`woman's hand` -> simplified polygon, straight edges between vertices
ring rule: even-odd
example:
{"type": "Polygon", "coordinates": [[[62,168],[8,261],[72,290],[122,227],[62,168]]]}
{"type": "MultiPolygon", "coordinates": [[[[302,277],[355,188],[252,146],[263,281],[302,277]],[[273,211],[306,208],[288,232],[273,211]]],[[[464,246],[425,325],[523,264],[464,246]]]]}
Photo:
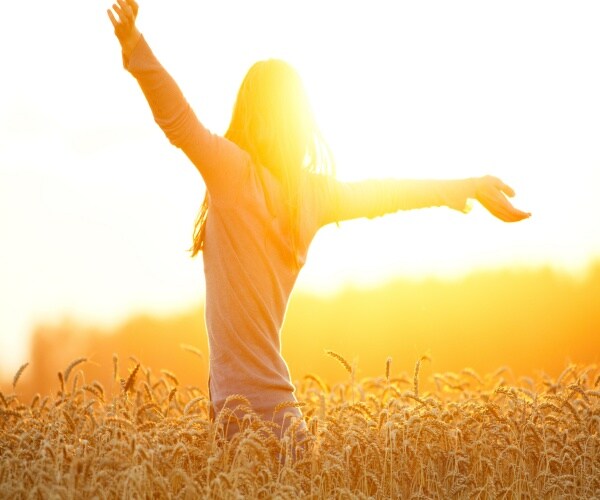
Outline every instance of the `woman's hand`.
{"type": "Polygon", "coordinates": [[[506,196],[513,197],[515,194],[514,190],[499,179],[490,175],[475,179],[475,193],[474,198],[478,200],[492,215],[506,222],[516,222],[530,217],[532,213],[527,213],[517,209],[510,203],[506,196]]]}
{"type": "Polygon", "coordinates": [[[112,10],[107,10],[108,16],[114,28],[114,31],[122,47],[123,56],[127,59],[135,47],[141,35],[135,24],[139,6],[135,0],[117,0],[117,3],[113,4],[112,10]],[[113,9],[115,14],[112,13],[113,9]]]}

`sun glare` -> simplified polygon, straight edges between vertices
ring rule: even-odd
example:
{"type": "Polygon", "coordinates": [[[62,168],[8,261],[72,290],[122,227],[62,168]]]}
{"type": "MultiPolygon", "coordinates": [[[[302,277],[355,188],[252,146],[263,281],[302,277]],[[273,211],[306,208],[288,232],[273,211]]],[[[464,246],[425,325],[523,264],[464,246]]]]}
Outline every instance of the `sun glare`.
{"type": "MultiPolygon", "coordinates": [[[[139,0],[139,11],[111,6],[121,21],[106,19],[112,2],[4,2],[0,41],[3,51],[0,104],[0,497],[211,497],[412,498],[599,498],[600,437],[600,195],[600,66],[598,62],[600,2],[442,0],[365,2],[237,0],[219,2],[139,0]],[[407,183],[364,183],[366,195],[288,166],[330,170],[321,135],[331,150],[339,181],[455,179],[494,175],[516,190],[513,205],[533,216],[515,224],[502,222],[514,214],[489,183],[467,214],[447,207],[429,207],[328,224],[317,232],[299,276],[296,256],[319,221],[391,211],[398,200],[381,186],[406,191],[407,183]],[[206,253],[190,259],[195,220],[208,187],[211,193],[206,253]],[[139,40],[134,24],[182,91],[189,108],[142,43],[128,53],[139,40]],[[298,78],[288,65],[298,70],[309,100],[293,103],[284,81],[303,95],[298,78]],[[240,87],[246,73],[256,63],[257,72],[240,87]],[[306,154],[306,136],[316,138],[306,154]]],[[[442,201],[458,209],[472,183],[453,183],[461,192],[442,201]]]]}
{"type": "MultiPolygon", "coordinates": [[[[400,213],[370,221],[354,221],[326,228],[316,239],[300,281],[301,288],[334,289],[345,282],[378,283],[396,276],[454,275],[488,267],[546,265],[579,272],[600,255],[600,233],[596,230],[600,201],[595,191],[600,182],[597,139],[600,135],[600,68],[590,63],[600,42],[596,23],[599,7],[593,2],[571,5],[539,1],[486,4],[480,2],[388,3],[359,4],[310,1],[294,11],[286,2],[175,2],[172,7],[150,0],[139,7],[141,29],[206,126],[223,135],[243,73],[257,60],[280,58],[292,64],[301,75],[322,133],[333,151],[339,179],[394,178],[456,178],[494,174],[516,189],[515,206],[534,213],[532,219],[516,225],[499,223],[477,205],[468,216],[445,208],[400,213]]],[[[68,1],[70,12],[77,12],[78,24],[39,3],[34,18],[28,17],[29,4],[10,2],[6,18],[27,19],[36,37],[19,37],[17,23],[0,32],[3,46],[22,40],[7,56],[0,103],[0,199],[4,259],[0,266],[0,296],[11,310],[1,315],[0,330],[12,333],[2,338],[0,365],[11,367],[15,359],[22,359],[25,346],[15,347],[36,321],[69,311],[87,318],[126,316],[125,310],[148,308],[163,311],[198,300],[202,286],[201,263],[189,264],[188,253],[194,217],[205,191],[201,179],[183,155],[172,147],[156,127],[135,82],[122,68],[118,47],[103,8],[96,4],[68,1]]]]}

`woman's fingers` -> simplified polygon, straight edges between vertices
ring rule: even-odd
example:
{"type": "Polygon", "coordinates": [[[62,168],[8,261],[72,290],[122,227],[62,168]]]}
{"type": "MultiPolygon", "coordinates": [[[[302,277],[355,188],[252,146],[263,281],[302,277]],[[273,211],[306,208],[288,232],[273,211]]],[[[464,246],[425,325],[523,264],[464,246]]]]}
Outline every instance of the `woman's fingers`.
{"type": "Polygon", "coordinates": [[[488,176],[481,179],[482,181],[477,192],[477,198],[482,205],[493,215],[504,222],[516,222],[528,218],[531,214],[517,209],[510,203],[504,194],[513,197],[515,193],[513,189],[496,177],[488,176]]]}
{"type": "Polygon", "coordinates": [[[139,11],[139,6],[135,0],[127,0],[128,5],[131,7],[133,13],[134,19],[137,17],[138,9],[139,11]]]}
{"type": "Polygon", "coordinates": [[[488,186],[492,186],[499,190],[503,192],[508,196],[512,198],[515,194],[514,190],[500,179],[494,176],[488,175],[483,178],[484,186],[484,190],[488,186]]]}
{"type": "Polygon", "coordinates": [[[124,57],[129,57],[136,45],[141,35],[135,24],[136,16],[138,7],[134,0],[114,0],[115,2],[107,12],[115,33],[121,45],[124,57]]]}
{"type": "Polygon", "coordinates": [[[113,10],[107,9],[107,13],[110,20],[115,30],[117,30],[118,26],[118,23],[112,11],[113,10]]]}
{"type": "Polygon", "coordinates": [[[129,28],[133,26],[135,22],[135,16],[133,8],[129,4],[123,0],[117,0],[118,3],[113,4],[112,9],[115,12],[117,17],[115,17],[111,12],[109,15],[114,26],[116,29],[118,24],[125,28],[129,28]]]}
{"type": "Polygon", "coordinates": [[[133,23],[134,19],[133,10],[129,3],[124,0],[117,0],[122,11],[123,12],[128,23],[133,23]]]}
{"type": "Polygon", "coordinates": [[[120,24],[124,26],[128,26],[130,23],[129,19],[126,12],[123,9],[120,5],[115,4],[114,3],[112,7],[118,17],[119,24],[120,24]]]}
{"type": "Polygon", "coordinates": [[[112,6],[112,10],[114,13],[113,17],[116,21],[118,26],[122,25],[123,23],[123,19],[124,17],[120,8],[117,4],[113,4],[112,6]]]}
{"type": "MultiPolygon", "coordinates": [[[[117,3],[112,4],[112,8],[107,11],[110,20],[117,36],[121,41],[125,40],[130,34],[135,25],[135,18],[134,7],[128,3],[132,0],[127,1],[123,0],[117,0],[117,3]]],[[[135,4],[135,8],[137,9],[137,4],[135,4]]]]}
{"type": "Polygon", "coordinates": [[[517,209],[511,204],[503,194],[504,188],[509,188],[509,191],[514,192],[514,191],[504,184],[502,188],[498,186],[489,186],[489,189],[483,189],[477,197],[481,204],[493,215],[506,222],[516,222],[528,218],[531,214],[517,209]]]}
{"type": "Polygon", "coordinates": [[[510,197],[514,197],[515,195],[515,191],[509,186],[501,181],[500,180],[500,185],[501,185],[499,189],[503,192],[508,196],[510,197]]]}
{"type": "Polygon", "coordinates": [[[505,196],[513,197],[516,193],[512,188],[496,177],[490,175],[481,178],[477,190],[476,198],[492,215],[506,222],[515,222],[528,218],[532,214],[516,209],[505,196]]]}

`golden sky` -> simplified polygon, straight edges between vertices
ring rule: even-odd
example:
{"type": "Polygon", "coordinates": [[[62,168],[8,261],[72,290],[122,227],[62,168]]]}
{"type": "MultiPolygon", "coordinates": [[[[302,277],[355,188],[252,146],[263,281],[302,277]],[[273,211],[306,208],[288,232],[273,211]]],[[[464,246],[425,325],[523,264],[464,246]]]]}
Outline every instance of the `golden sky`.
{"type": "MultiPolygon", "coordinates": [[[[159,58],[179,83],[200,118],[214,132],[225,132],[237,88],[247,68],[258,59],[277,56],[291,62],[303,77],[319,121],[337,159],[339,177],[352,180],[370,177],[449,178],[494,173],[516,189],[515,205],[534,214],[530,220],[512,226],[493,219],[478,207],[467,216],[440,208],[329,227],[317,237],[298,285],[326,291],[347,282],[370,283],[397,275],[451,275],[488,266],[547,264],[577,272],[600,255],[600,147],[600,68],[598,61],[600,5],[596,2],[510,1],[404,2],[242,1],[148,0],[141,3],[138,24],[159,58]]],[[[102,2],[32,0],[4,5],[0,28],[3,67],[0,90],[0,368],[10,371],[26,359],[26,341],[33,324],[68,316],[110,324],[138,311],[171,312],[198,303],[203,293],[202,262],[188,257],[192,225],[204,191],[201,179],[182,153],[173,148],[155,125],[135,81],[122,69],[118,45],[102,2]]]]}

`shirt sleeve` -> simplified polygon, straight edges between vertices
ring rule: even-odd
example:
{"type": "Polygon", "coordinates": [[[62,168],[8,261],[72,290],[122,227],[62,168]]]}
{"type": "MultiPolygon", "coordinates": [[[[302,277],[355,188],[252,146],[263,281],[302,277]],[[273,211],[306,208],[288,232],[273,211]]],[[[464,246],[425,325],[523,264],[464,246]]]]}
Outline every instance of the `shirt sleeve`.
{"type": "Polygon", "coordinates": [[[446,206],[465,213],[471,209],[468,200],[474,193],[474,181],[470,179],[458,180],[401,180],[395,179],[379,180],[368,180],[356,182],[341,182],[334,179],[328,179],[324,184],[320,205],[320,225],[363,217],[372,218],[398,211],[440,206],[446,206]]]}
{"type": "Polygon", "coordinates": [[[250,164],[250,156],[235,144],[223,137],[212,133],[199,121],[176,83],[159,62],[142,36],[128,59],[123,57],[123,65],[137,80],[148,102],[155,120],[172,144],[181,149],[188,157],[200,172],[212,198],[231,197],[239,185],[250,164]]]}

